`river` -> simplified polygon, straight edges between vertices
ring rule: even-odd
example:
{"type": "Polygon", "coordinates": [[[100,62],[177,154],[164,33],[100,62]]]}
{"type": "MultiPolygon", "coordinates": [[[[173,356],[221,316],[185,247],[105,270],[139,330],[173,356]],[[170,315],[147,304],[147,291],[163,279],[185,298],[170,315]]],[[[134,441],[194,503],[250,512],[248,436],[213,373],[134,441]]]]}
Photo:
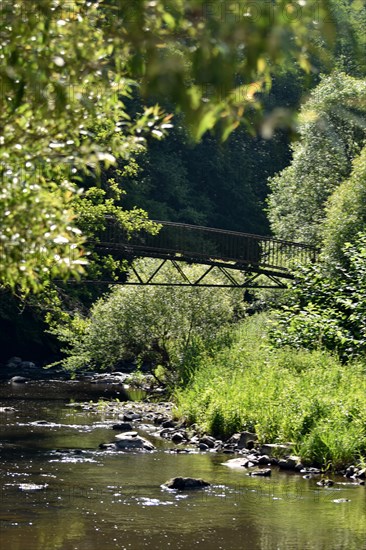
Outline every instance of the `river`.
{"type": "MultiPolygon", "coordinates": [[[[271,478],[249,477],[244,470],[234,470],[222,464],[233,456],[215,453],[180,454],[169,452],[175,444],[141,432],[157,446],[157,452],[143,454],[103,451],[98,448],[100,442],[112,442],[115,434],[111,426],[117,420],[103,412],[88,412],[69,405],[74,400],[97,400],[100,388],[73,382],[31,382],[25,385],[2,383],[0,387],[0,406],[14,407],[15,411],[0,413],[0,547],[11,550],[175,549],[230,550],[339,550],[366,549],[366,488],[339,478],[332,488],[319,488],[315,479],[303,479],[301,475],[274,471],[271,478]],[[172,492],[161,486],[173,476],[201,477],[212,484],[208,490],[181,493],[172,492]],[[31,490],[31,483],[40,486],[40,490],[31,490]]],[[[129,398],[121,391],[117,398],[129,398]]]]}

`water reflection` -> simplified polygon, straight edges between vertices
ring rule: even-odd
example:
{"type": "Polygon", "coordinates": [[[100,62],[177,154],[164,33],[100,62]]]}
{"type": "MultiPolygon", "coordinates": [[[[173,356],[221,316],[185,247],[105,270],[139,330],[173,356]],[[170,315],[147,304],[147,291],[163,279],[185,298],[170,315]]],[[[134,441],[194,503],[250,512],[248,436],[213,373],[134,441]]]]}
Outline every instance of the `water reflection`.
{"type": "Polygon", "coordinates": [[[366,548],[366,488],[346,483],[343,478],[331,488],[318,488],[315,480],[305,480],[299,475],[273,473],[272,478],[257,478],[245,476],[245,471],[229,469],[222,464],[228,457],[211,453],[187,455],[164,452],[172,446],[169,442],[148,436],[159,449],[154,453],[140,454],[103,451],[98,449],[99,442],[113,440],[114,436],[111,426],[114,420],[101,412],[97,414],[68,407],[73,393],[56,383],[54,387],[43,386],[41,399],[40,388],[24,387],[20,393],[0,385],[0,406],[12,405],[17,411],[0,415],[0,472],[1,504],[0,529],[2,547],[14,550],[92,550],[107,547],[111,549],[189,549],[197,547],[204,549],[261,549],[348,550],[366,548]],[[179,494],[161,487],[166,480],[177,475],[201,477],[213,484],[206,491],[179,494]],[[38,490],[23,490],[26,483],[44,487],[38,490]]]}

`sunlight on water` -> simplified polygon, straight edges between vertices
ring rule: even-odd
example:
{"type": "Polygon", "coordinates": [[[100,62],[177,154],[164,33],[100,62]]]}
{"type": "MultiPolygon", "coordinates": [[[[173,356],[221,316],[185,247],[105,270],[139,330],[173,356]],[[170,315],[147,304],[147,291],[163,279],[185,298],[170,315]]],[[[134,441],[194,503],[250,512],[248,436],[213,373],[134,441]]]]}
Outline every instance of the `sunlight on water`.
{"type": "Polygon", "coordinates": [[[0,485],[1,509],[0,522],[1,548],[13,550],[95,550],[106,547],[110,549],[173,549],[274,550],[339,550],[366,549],[366,489],[339,477],[333,487],[319,488],[314,479],[304,479],[298,474],[273,473],[272,478],[256,478],[247,476],[245,470],[234,470],[222,464],[231,457],[214,453],[177,454],[169,452],[173,444],[141,431],[157,447],[157,451],[143,454],[98,449],[100,443],[114,440],[115,433],[111,427],[116,418],[109,418],[102,412],[94,413],[70,407],[70,391],[55,383],[43,389],[42,400],[30,385],[14,395],[8,385],[0,385],[0,406],[13,406],[17,411],[0,415],[0,485]],[[210,487],[201,491],[181,493],[164,488],[164,483],[173,476],[201,477],[211,483],[210,487]]]}

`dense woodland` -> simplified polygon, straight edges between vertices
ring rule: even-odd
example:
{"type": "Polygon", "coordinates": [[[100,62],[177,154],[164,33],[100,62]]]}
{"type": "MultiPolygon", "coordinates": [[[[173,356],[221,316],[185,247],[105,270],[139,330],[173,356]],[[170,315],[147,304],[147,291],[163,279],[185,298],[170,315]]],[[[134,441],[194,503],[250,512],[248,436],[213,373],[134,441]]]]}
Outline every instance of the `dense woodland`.
{"type": "MultiPolygon", "coordinates": [[[[353,458],[366,457],[365,360],[366,342],[366,205],[366,9],[363,1],[339,0],[298,3],[278,2],[264,6],[254,15],[237,13],[239,2],[135,2],[116,1],[70,2],[67,8],[59,0],[28,1],[2,3],[4,64],[0,71],[2,89],[0,123],[2,127],[1,177],[0,361],[16,355],[45,362],[59,361],[69,371],[117,369],[126,362],[147,368],[175,399],[180,413],[216,435],[227,435],[240,428],[254,429],[262,440],[295,440],[304,459],[338,466],[353,458]],[[82,278],[112,280],[128,269],[127,263],[99,256],[87,242],[103,226],[105,213],[114,215],[127,232],[159,230],[151,220],[167,220],[265,235],[308,243],[322,250],[318,264],[298,266],[296,279],[285,292],[255,291],[247,304],[241,291],[85,285],[82,278]],[[255,408],[250,396],[260,395],[262,399],[286,403],[270,417],[255,408]],[[26,37],[20,47],[18,35],[26,37]]],[[[140,270],[149,266],[140,260],[140,270]]]]}

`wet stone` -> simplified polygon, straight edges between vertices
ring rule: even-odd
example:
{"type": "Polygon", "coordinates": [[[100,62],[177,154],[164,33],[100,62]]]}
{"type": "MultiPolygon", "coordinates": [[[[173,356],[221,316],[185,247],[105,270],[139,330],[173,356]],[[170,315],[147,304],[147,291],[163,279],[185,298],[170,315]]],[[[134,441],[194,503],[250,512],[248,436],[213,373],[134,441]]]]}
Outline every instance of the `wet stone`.
{"type": "Polygon", "coordinates": [[[163,429],[164,428],[176,428],[178,423],[172,420],[165,420],[167,421],[163,421],[161,425],[163,429]]]}
{"type": "Polygon", "coordinates": [[[41,484],[27,483],[23,483],[18,486],[19,490],[20,490],[24,492],[34,492],[43,490],[47,488],[48,486],[48,484],[41,484]]]}
{"type": "Polygon", "coordinates": [[[333,481],[329,479],[322,479],[316,483],[317,486],[324,487],[332,487],[334,485],[334,481],[333,481]]]}
{"type": "Polygon", "coordinates": [[[200,439],[200,443],[202,443],[206,445],[210,448],[214,448],[216,441],[213,437],[209,436],[204,436],[200,439]]]}
{"type": "Polygon", "coordinates": [[[184,441],[184,437],[182,433],[178,432],[174,432],[171,438],[174,443],[178,444],[183,442],[184,441]]]}
{"type": "Polygon", "coordinates": [[[133,428],[131,423],[127,422],[122,422],[120,423],[114,424],[112,427],[113,430],[124,431],[131,431],[133,428]]]}
{"type": "Polygon", "coordinates": [[[13,407],[5,406],[4,407],[0,407],[0,413],[9,413],[14,412],[17,410],[13,407]]]}
{"type": "Polygon", "coordinates": [[[279,460],[278,465],[280,469],[287,470],[293,470],[297,468],[300,472],[303,468],[303,466],[300,461],[300,457],[296,456],[290,456],[279,460]]]}
{"type": "Polygon", "coordinates": [[[267,455],[263,455],[258,458],[258,464],[261,465],[269,465],[271,462],[271,460],[269,456],[267,455]]]}
{"type": "Polygon", "coordinates": [[[319,475],[323,472],[319,469],[314,467],[309,467],[311,468],[304,468],[300,470],[300,473],[308,475],[319,475]]]}
{"type": "Polygon", "coordinates": [[[116,439],[115,445],[117,449],[122,450],[154,451],[156,447],[146,439],[140,436],[139,436],[137,432],[127,432],[125,433],[116,435],[115,439],[116,439]]]}
{"type": "Polygon", "coordinates": [[[265,469],[260,469],[253,471],[249,473],[250,476],[263,477],[270,477],[272,473],[272,470],[269,468],[265,469]]]}
{"type": "Polygon", "coordinates": [[[29,381],[29,379],[25,377],[21,376],[15,376],[10,379],[10,383],[21,384],[23,384],[29,381]]]}
{"type": "Polygon", "coordinates": [[[164,484],[167,488],[171,489],[182,490],[193,490],[205,488],[211,485],[202,479],[199,479],[187,477],[175,477],[168,481],[164,484]]]}

